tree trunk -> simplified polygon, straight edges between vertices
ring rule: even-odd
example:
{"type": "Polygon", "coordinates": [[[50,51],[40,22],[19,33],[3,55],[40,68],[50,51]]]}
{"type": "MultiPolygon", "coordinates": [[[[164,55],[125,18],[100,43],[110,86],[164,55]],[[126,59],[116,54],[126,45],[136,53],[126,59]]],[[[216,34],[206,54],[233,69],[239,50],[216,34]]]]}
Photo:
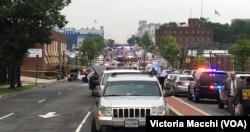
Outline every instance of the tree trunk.
{"type": "Polygon", "coordinates": [[[17,66],[17,73],[16,77],[17,83],[17,87],[22,87],[21,79],[21,75],[20,66],[21,65],[17,66]]]}
{"type": "Polygon", "coordinates": [[[10,78],[9,76],[10,80],[9,78],[10,82],[10,87],[11,89],[15,89],[16,87],[15,88],[16,80],[16,68],[17,70],[16,66],[12,65],[10,67],[10,72],[9,70],[10,74],[10,78]]]}

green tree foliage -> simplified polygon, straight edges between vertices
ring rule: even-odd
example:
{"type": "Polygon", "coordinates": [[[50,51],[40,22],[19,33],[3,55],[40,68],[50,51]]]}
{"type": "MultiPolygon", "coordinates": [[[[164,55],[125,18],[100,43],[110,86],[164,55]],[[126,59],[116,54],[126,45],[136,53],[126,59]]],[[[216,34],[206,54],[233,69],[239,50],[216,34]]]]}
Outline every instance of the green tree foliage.
{"type": "Polygon", "coordinates": [[[141,47],[145,47],[143,48],[148,49],[151,44],[152,44],[152,40],[150,38],[148,33],[146,31],[140,40],[140,43],[139,43],[141,47]]]}
{"type": "Polygon", "coordinates": [[[196,64],[196,68],[208,68],[209,64],[209,61],[203,56],[198,55],[198,57],[197,55],[194,59],[194,62],[192,63],[196,64]]]}
{"type": "Polygon", "coordinates": [[[115,40],[111,39],[108,39],[106,43],[107,45],[108,46],[112,48],[114,46],[115,40]]]}
{"type": "Polygon", "coordinates": [[[176,63],[178,60],[178,54],[180,53],[180,49],[175,39],[170,35],[166,35],[161,41],[159,47],[159,51],[162,57],[170,62],[172,67],[173,67],[175,61],[176,63]]]}
{"type": "Polygon", "coordinates": [[[233,44],[228,50],[230,55],[231,54],[233,56],[234,60],[235,67],[236,69],[234,70],[239,70],[244,71],[246,70],[246,66],[248,65],[247,61],[250,56],[250,39],[240,38],[242,39],[238,39],[235,44],[233,44]]]}
{"type": "Polygon", "coordinates": [[[22,62],[23,59],[26,55],[29,48],[33,48],[35,44],[39,43],[42,44],[48,44],[52,41],[50,37],[52,30],[56,27],[60,28],[64,27],[67,23],[65,16],[61,15],[60,11],[66,6],[71,3],[71,0],[32,0],[34,1],[28,0],[1,0],[0,5],[0,49],[0,63],[4,64],[10,67],[11,71],[10,78],[10,88],[15,88],[17,70],[22,62]]]}
{"type": "Polygon", "coordinates": [[[98,36],[93,39],[89,38],[85,38],[79,48],[80,54],[81,52],[81,57],[84,64],[90,65],[91,63],[91,59],[92,61],[95,57],[95,56],[99,54],[102,48],[103,49],[105,46],[105,42],[103,37],[102,36],[98,36]],[[87,62],[87,63],[84,62],[88,61],[87,62]]]}
{"type": "Polygon", "coordinates": [[[235,42],[239,37],[246,38],[250,39],[250,23],[248,22],[240,21],[236,21],[232,23],[230,29],[231,34],[232,32],[233,42],[235,42]]]}
{"type": "Polygon", "coordinates": [[[230,30],[230,25],[226,23],[227,24],[213,23],[207,18],[202,18],[201,16],[200,21],[200,26],[203,27],[209,27],[213,28],[214,34],[214,42],[222,44],[225,44],[232,43],[232,41],[234,41],[232,36],[232,32],[230,32],[231,28],[230,30]]]}
{"type": "Polygon", "coordinates": [[[134,35],[132,35],[127,41],[127,43],[131,45],[138,44],[140,43],[140,41],[139,37],[137,37],[134,35]]]}

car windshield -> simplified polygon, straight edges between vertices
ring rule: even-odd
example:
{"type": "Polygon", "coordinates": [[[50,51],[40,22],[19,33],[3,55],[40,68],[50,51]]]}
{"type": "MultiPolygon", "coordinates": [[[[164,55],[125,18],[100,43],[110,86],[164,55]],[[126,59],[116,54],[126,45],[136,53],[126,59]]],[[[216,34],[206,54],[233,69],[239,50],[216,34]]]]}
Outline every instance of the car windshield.
{"type": "Polygon", "coordinates": [[[202,74],[200,78],[200,81],[204,84],[214,83],[223,82],[229,77],[227,73],[213,72],[206,72],[202,73],[202,74]]]}
{"type": "Polygon", "coordinates": [[[109,82],[107,83],[103,92],[103,96],[161,96],[161,92],[158,83],[154,81],[116,81],[114,82],[109,82]]]}

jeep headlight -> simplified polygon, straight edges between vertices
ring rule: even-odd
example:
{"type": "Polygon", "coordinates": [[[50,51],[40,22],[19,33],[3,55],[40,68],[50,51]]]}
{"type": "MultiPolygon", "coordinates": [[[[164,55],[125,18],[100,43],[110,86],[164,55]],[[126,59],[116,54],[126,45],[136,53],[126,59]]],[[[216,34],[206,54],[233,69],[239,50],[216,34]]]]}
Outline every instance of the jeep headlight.
{"type": "Polygon", "coordinates": [[[101,116],[111,116],[112,114],[112,108],[110,107],[100,106],[98,110],[98,115],[101,116]]]}
{"type": "Polygon", "coordinates": [[[166,108],[164,106],[160,106],[158,107],[153,107],[151,113],[151,115],[166,115],[166,108]]]}

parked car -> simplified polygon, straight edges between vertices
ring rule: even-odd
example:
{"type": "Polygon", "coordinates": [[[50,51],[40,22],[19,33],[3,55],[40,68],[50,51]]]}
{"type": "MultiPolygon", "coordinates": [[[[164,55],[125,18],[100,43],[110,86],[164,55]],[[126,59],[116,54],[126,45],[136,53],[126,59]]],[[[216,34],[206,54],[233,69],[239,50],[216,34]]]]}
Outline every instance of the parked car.
{"type": "Polygon", "coordinates": [[[89,79],[88,81],[88,74],[89,74],[94,71],[90,68],[85,68],[80,71],[82,72],[79,72],[78,79],[82,81],[84,82],[82,83],[88,83],[89,79]]]}
{"type": "Polygon", "coordinates": [[[188,97],[187,95],[188,100],[194,100],[195,103],[197,103],[201,100],[199,99],[214,99],[218,101],[219,97],[219,88],[220,90],[223,86],[224,81],[229,78],[229,74],[225,71],[218,71],[210,69],[203,69],[197,71],[193,79],[190,83],[188,87],[188,97]]]}
{"type": "Polygon", "coordinates": [[[78,70],[80,69],[70,69],[68,76],[68,81],[78,80],[76,79],[78,79],[78,70]]]}
{"type": "Polygon", "coordinates": [[[173,88],[174,96],[178,96],[178,94],[187,94],[188,92],[188,84],[189,86],[191,79],[192,81],[193,76],[189,74],[177,74],[177,77],[176,75],[173,81],[173,88]]]}
{"type": "Polygon", "coordinates": [[[174,81],[173,80],[175,77],[176,76],[180,73],[168,73],[164,81],[164,86],[163,84],[164,89],[171,90],[173,90],[173,85],[174,81]]]}

